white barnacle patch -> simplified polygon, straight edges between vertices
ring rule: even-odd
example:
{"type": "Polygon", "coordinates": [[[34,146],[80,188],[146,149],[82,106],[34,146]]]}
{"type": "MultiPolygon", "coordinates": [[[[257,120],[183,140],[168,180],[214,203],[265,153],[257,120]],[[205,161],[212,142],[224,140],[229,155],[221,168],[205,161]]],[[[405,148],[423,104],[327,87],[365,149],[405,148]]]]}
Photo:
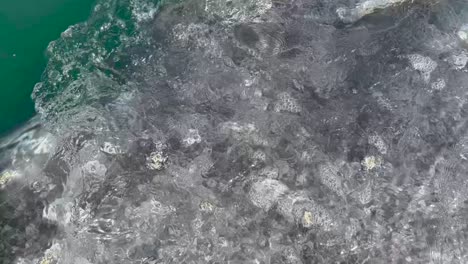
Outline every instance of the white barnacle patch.
{"type": "Polygon", "coordinates": [[[431,85],[431,90],[434,91],[439,91],[443,90],[446,86],[446,83],[444,79],[438,78],[440,79],[438,79],[434,82],[431,85]]]}
{"type": "Polygon", "coordinates": [[[208,201],[202,201],[199,206],[200,210],[200,211],[205,212],[213,212],[215,209],[215,205],[212,203],[208,201]]]}
{"type": "Polygon", "coordinates": [[[254,1],[250,0],[244,1],[246,0],[206,0],[205,3],[205,10],[209,15],[214,16],[220,17],[229,21],[242,21],[250,19],[254,16],[259,16],[266,13],[272,6],[272,0],[258,0],[254,1]]]}
{"type": "Polygon", "coordinates": [[[185,146],[190,146],[194,144],[200,143],[201,141],[202,140],[200,135],[199,134],[198,130],[194,129],[189,129],[189,130],[186,136],[183,140],[185,146]]]}
{"type": "Polygon", "coordinates": [[[61,252],[63,249],[61,244],[55,243],[50,248],[46,250],[43,257],[40,261],[39,264],[54,264],[59,262],[60,260],[59,255],[60,257],[61,252]]]}
{"type": "Polygon", "coordinates": [[[366,171],[370,171],[381,166],[382,162],[381,158],[379,157],[371,156],[367,156],[362,160],[361,164],[366,171]]]}
{"type": "Polygon", "coordinates": [[[272,179],[264,179],[264,180],[256,182],[253,184],[249,193],[249,197],[254,205],[266,211],[267,211],[276,204],[281,197],[288,191],[288,187],[279,181],[272,179]]]}
{"type": "Polygon", "coordinates": [[[336,227],[337,222],[335,218],[330,214],[329,210],[312,200],[302,194],[297,194],[287,195],[284,198],[280,200],[276,209],[278,213],[282,215],[288,221],[294,222],[301,225],[305,228],[321,228],[325,230],[330,230],[336,227]]]}
{"type": "Polygon", "coordinates": [[[152,170],[161,170],[164,166],[167,160],[167,157],[165,156],[160,152],[152,152],[147,158],[146,167],[152,170]]]}
{"type": "Polygon", "coordinates": [[[419,54],[411,54],[406,57],[410,60],[409,61],[413,68],[421,73],[425,81],[427,82],[430,80],[430,76],[433,71],[437,68],[437,63],[429,57],[423,56],[419,54]]]}
{"type": "Polygon", "coordinates": [[[260,150],[258,150],[253,153],[252,158],[253,162],[252,162],[251,166],[254,167],[266,161],[267,158],[266,153],[260,150]]]}
{"type": "Polygon", "coordinates": [[[305,210],[302,219],[302,224],[305,228],[309,228],[313,226],[314,222],[313,220],[313,216],[312,212],[306,211],[305,210]]]}
{"type": "Polygon", "coordinates": [[[365,185],[362,189],[357,192],[357,200],[361,202],[363,204],[368,204],[372,199],[372,185],[370,181],[369,183],[365,185]]]}
{"type": "Polygon", "coordinates": [[[236,122],[234,122],[228,121],[230,122],[223,123],[222,126],[221,130],[224,132],[232,132],[242,134],[246,134],[255,132],[257,130],[254,124],[249,124],[251,123],[245,124],[240,124],[236,122]]]}
{"type": "Polygon", "coordinates": [[[122,152],[119,146],[117,145],[115,145],[109,142],[104,142],[103,146],[101,147],[101,151],[105,153],[113,155],[118,154],[120,154],[122,152]]]}
{"type": "Polygon", "coordinates": [[[0,174],[0,187],[2,187],[4,186],[13,179],[19,175],[16,171],[6,170],[0,174]]]}
{"type": "Polygon", "coordinates": [[[274,110],[277,112],[284,112],[297,113],[301,112],[301,107],[298,101],[293,97],[289,94],[285,92],[283,92],[279,94],[278,93],[277,100],[274,106],[274,110]]]}

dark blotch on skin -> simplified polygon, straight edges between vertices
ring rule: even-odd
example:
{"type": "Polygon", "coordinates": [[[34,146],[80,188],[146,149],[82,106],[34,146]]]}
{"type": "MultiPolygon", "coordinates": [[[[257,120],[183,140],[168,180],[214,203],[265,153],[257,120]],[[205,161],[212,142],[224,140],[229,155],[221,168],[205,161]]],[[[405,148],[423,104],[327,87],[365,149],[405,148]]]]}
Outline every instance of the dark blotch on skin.
{"type": "Polygon", "coordinates": [[[253,48],[255,45],[260,39],[258,35],[253,28],[247,25],[239,25],[234,28],[234,34],[237,40],[241,42],[241,43],[245,45],[253,48]]]}

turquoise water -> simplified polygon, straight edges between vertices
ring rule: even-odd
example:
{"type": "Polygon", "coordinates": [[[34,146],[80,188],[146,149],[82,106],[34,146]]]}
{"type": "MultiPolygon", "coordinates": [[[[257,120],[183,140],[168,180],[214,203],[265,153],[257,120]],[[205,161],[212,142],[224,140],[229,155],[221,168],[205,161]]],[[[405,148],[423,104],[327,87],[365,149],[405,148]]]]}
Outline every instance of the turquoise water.
{"type": "Polygon", "coordinates": [[[35,83],[39,81],[46,64],[44,52],[50,42],[60,37],[60,33],[64,31],[70,25],[87,20],[95,0],[19,0],[15,1],[0,1],[0,76],[1,81],[0,92],[0,135],[29,119],[35,113],[31,93],[35,83]]]}

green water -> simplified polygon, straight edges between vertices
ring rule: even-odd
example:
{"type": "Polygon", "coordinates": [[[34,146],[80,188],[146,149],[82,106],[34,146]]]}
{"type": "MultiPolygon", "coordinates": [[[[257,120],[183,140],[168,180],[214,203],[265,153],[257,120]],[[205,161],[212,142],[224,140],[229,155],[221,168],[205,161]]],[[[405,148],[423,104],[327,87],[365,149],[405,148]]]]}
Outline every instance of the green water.
{"type": "Polygon", "coordinates": [[[0,134],[4,133],[27,120],[34,115],[34,106],[30,97],[34,84],[40,80],[41,74],[45,67],[46,59],[44,55],[44,51],[50,41],[57,39],[68,26],[86,20],[95,0],[12,0],[7,1],[0,1],[0,134]]]}

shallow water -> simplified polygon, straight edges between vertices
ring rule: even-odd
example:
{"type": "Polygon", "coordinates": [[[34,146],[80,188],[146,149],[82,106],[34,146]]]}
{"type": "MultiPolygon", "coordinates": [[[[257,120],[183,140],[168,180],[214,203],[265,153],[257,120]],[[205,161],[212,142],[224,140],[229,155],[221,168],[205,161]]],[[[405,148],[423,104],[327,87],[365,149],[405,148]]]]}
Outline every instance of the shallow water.
{"type": "Polygon", "coordinates": [[[18,263],[387,263],[468,263],[468,181],[465,176],[468,171],[468,74],[468,4],[464,1],[337,0],[257,1],[189,0],[163,3],[147,0],[100,0],[87,24],[73,26],[47,48],[49,61],[44,76],[32,91],[39,117],[1,142],[0,151],[2,210],[1,218],[3,251],[18,263]]]}
{"type": "Polygon", "coordinates": [[[46,64],[44,52],[49,42],[60,37],[60,33],[64,31],[68,26],[87,19],[90,13],[94,0],[46,0],[42,1],[26,0],[18,0],[16,1],[1,1],[0,6],[0,77],[1,81],[0,90],[0,135],[23,123],[34,115],[34,105],[31,99],[31,93],[35,84],[39,81],[46,64]]]}

